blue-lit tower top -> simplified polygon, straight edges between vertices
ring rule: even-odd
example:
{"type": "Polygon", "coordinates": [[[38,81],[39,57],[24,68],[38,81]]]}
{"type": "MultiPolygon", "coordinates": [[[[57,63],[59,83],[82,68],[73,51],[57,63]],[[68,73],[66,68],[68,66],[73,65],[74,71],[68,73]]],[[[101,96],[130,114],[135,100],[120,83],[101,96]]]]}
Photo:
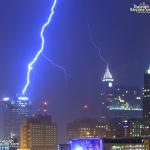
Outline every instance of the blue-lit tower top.
{"type": "Polygon", "coordinates": [[[114,80],[111,73],[110,74],[109,66],[107,65],[105,73],[103,77],[102,81],[108,84],[108,87],[112,87],[113,86],[113,82],[114,80]]]}

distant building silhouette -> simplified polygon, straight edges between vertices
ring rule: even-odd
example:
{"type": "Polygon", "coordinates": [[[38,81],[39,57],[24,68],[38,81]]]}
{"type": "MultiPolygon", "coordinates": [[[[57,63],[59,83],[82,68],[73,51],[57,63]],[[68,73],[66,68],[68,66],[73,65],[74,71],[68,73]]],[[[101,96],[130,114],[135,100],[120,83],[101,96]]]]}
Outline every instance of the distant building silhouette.
{"type": "Polygon", "coordinates": [[[67,124],[67,141],[68,141],[73,138],[90,138],[99,137],[100,135],[99,129],[95,127],[98,125],[98,121],[97,119],[89,118],[82,118],[80,119],[75,120],[72,122],[67,124]]]}

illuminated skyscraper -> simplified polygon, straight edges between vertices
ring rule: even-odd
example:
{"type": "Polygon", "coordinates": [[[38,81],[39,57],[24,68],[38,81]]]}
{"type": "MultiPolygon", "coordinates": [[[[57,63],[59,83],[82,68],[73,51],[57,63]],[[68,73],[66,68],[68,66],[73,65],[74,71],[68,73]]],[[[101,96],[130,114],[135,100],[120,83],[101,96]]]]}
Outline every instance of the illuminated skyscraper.
{"type": "Polygon", "coordinates": [[[33,117],[32,117],[24,119],[24,120],[21,125],[20,132],[20,150],[54,150],[56,149],[57,137],[57,133],[56,124],[55,124],[51,121],[51,117],[47,115],[41,115],[33,117]]]}
{"type": "Polygon", "coordinates": [[[108,65],[106,66],[106,70],[104,74],[100,83],[100,102],[102,106],[101,107],[101,117],[107,117],[105,116],[106,114],[106,108],[108,104],[108,100],[106,99],[109,99],[109,94],[113,87],[113,84],[114,80],[111,73],[110,72],[108,65]]]}
{"type": "Polygon", "coordinates": [[[13,134],[14,135],[17,137],[19,137],[19,133],[20,125],[21,121],[26,117],[30,116],[31,107],[31,103],[28,98],[29,97],[25,97],[17,96],[19,97],[9,98],[5,98],[1,99],[1,103],[2,101],[5,107],[5,111],[4,124],[4,136],[9,137],[13,134]]]}
{"type": "MultiPolygon", "coordinates": [[[[150,128],[150,65],[147,71],[146,69],[146,71],[144,77],[144,92],[143,107],[143,114],[144,120],[146,124],[147,127],[150,128]]],[[[150,129],[149,130],[150,132],[150,129]]]]}
{"type": "Polygon", "coordinates": [[[142,93],[142,89],[135,86],[131,86],[117,85],[114,84],[114,80],[110,72],[108,65],[107,66],[107,67],[101,83],[100,86],[100,94],[101,112],[101,117],[104,118],[110,117],[111,118],[116,118],[114,117],[127,119],[130,118],[141,118],[142,116],[142,97],[143,97],[142,93]]]}

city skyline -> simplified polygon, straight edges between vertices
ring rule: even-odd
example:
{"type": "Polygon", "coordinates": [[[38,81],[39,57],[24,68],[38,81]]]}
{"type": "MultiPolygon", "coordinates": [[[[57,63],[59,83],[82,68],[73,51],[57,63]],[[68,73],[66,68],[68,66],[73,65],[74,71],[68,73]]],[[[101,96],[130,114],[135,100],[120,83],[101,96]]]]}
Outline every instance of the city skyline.
{"type": "MultiPolygon", "coordinates": [[[[46,40],[44,54],[48,59],[53,59],[55,63],[60,65],[67,70],[67,88],[65,85],[65,77],[63,71],[56,68],[44,57],[40,56],[38,61],[33,68],[31,78],[32,82],[25,96],[29,97],[31,99],[34,111],[38,109],[42,100],[47,99],[49,102],[49,112],[60,125],[64,127],[65,123],[81,116],[82,117],[90,115],[98,117],[101,112],[101,109],[99,105],[99,92],[101,79],[105,71],[106,65],[99,57],[99,53],[92,43],[89,33],[89,26],[94,41],[99,48],[102,56],[107,60],[110,71],[117,85],[124,85],[144,87],[143,80],[145,71],[148,67],[150,63],[149,51],[150,47],[149,43],[150,35],[149,25],[150,26],[149,14],[137,14],[129,11],[134,3],[140,3],[136,0],[128,2],[121,2],[118,0],[116,2],[93,0],[95,1],[79,0],[74,1],[72,0],[58,0],[58,2],[52,22],[47,29],[45,34],[46,40]],[[87,110],[84,109],[84,105],[88,106],[87,110]]],[[[40,46],[40,37],[39,35],[41,27],[49,15],[51,2],[40,0],[38,2],[35,0],[28,0],[20,2],[19,0],[9,1],[4,0],[0,2],[0,15],[1,19],[0,38],[0,75],[0,97],[10,97],[20,93],[25,82],[27,69],[27,64],[30,62],[40,46]]]]}

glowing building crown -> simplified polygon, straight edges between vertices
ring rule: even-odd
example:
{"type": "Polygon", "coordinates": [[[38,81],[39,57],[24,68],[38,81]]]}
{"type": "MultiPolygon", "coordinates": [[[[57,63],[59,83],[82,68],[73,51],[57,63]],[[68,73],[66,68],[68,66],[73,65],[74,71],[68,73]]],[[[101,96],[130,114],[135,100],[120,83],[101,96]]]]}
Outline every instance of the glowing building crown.
{"type": "Polygon", "coordinates": [[[146,71],[147,74],[150,74],[150,64],[149,67],[146,71]]]}
{"type": "Polygon", "coordinates": [[[113,82],[114,80],[109,70],[109,69],[108,65],[107,65],[105,73],[102,80],[104,82],[113,82]]]}

